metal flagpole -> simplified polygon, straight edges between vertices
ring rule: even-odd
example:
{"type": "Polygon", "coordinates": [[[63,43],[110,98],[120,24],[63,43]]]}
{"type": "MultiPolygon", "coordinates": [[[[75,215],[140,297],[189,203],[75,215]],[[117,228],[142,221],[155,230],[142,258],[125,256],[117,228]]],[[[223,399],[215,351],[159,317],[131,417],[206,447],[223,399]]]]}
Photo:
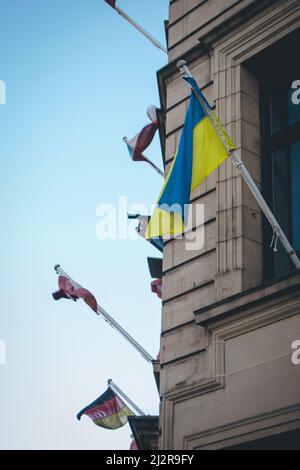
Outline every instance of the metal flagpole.
{"type": "MultiPolygon", "coordinates": [[[[143,154],[143,156],[146,161],[147,162],[153,167],[158,174],[164,178],[165,178],[165,174],[148,158],[143,154]]],[[[124,136],[123,140],[128,146],[128,139],[129,138],[125,137],[124,136]]]]}
{"type": "MultiPolygon", "coordinates": [[[[300,269],[300,261],[296,253],[288,240],[279,224],[256,185],[253,179],[241,159],[237,150],[230,148],[217,122],[212,117],[211,112],[202,96],[199,93],[195,92],[197,99],[200,103],[211,121],[224,145],[227,150],[233,164],[239,169],[244,180],[254,197],[270,224],[273,231],[273,238],[271,244],[274,248],[274,251],[277,251],[277,240],[279,239],[287,252],[291,260],[297,269],[300,269]]],[[[182,74],[188,77],[193,78],[193,77],[186,65],[186,61],[181,60],[176,64],[182,74]]]]}
{"type": "Polygon", "coordinates": [[[128,396],[111,380],[113,379],[109,379],[108,382],[108,386],[119,395],[123,398],[136,410],[139,415],[144,416],[145,416],[145,414],[128,396]]]}
{"type": "Polygon", "coordinates": [[[121,9],[114,4],[117,3],[113,0],[105,0],[106,4],[107,3],[115,10],[127,21],[147,38],[154,46],[162,51],[166,54],[168,54],[168,52],[166,48],[157,40],[140,25],[134,20],[129,16],[121,9]]]}
{"type": "MultiPolygon", "coordinates": [[[[154,359],[142,346],[113,319],[102,307],[97,304],[97,313],[102,316],[107,323],[115,329],[138,351],[147,362],[151,363],[154,359]]],[[[74,286],[81,287],[78,283],[71,278],[59,265],[55,265],[54,268],[56,273],[67,278],[74,286]]]]}
{"type": "Polygon", "coordinates": [[[148,163],[152,166],[157,173],[165,179],[165,174],[152,162],[149,158],[144,155],[143,156],[148,163]]]}

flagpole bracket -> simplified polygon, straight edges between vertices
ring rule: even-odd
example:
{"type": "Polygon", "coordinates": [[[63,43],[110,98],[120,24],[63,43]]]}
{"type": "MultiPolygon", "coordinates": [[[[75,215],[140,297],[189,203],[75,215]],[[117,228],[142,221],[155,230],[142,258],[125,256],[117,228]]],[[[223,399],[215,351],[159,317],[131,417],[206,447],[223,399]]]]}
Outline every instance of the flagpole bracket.
{"type": "Polygon", "coordinates": [[[272,239],[270,245],[271,250],[273,247],[273,252],[276,253],[278,252],[278,248],[277,247],[278,241],[280,238],[280,234],[278,229],[277,226],[274,226],[272,227],[273,231],[272,239]]]}
{"type": "Polygon", "coordinates": [[[180,72],[182,76],[191,77],[193,77],[192,76],[188,68],[187,67],[187,62],[184,60],[182,59],[177,62],[177,67],[180,72]]]}

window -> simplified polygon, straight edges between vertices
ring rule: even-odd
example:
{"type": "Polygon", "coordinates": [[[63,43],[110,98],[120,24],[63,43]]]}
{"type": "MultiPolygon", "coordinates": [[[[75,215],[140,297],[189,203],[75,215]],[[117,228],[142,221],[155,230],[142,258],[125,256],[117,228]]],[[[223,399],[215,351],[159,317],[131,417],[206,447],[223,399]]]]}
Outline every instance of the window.
{"type": "MultiPolygon", "coordinates": [[[[300,257],[300,104],[293,103],[293,96],[296,90],[292,88],[293,81],[300,80],[300,71],[299,66],[291,53],[292,42],[279,45],[274,52],[264,58],[265,63],[259,73],[262,127],[262,188],[264,195],[274,214],[292,245],[300,257]]],[[[270,226],[265,220],[263,225],[264,251],[264,275],[265,279],[282,275],[294,269],[287,255],[280,242],[278,242],[278,251],[275,256],[269,247],[272,234],[270,226]]],[[[299,44],[299,37],[296,42],[299,44]]]]}
{"type": "MultiPolygon", "coordinates": [[[[300,257],[300,104],[293,103],[292,97],[296,90],[291,87],[293,83],[300,80],[300,64],[296,53],[299,49],[300,41],[300,30],[297,30],[251,59],[245,65],[258,81],[260,90],[261,162],[261,173],[262,193],[289,240],[300,257]]],[[[272,233],[269,223],[263,217],[263,268],[265,280],[285,274],[295,269],[280,242],[278,242],[278,251],[275,255],[270,248],[272,233]]]]}

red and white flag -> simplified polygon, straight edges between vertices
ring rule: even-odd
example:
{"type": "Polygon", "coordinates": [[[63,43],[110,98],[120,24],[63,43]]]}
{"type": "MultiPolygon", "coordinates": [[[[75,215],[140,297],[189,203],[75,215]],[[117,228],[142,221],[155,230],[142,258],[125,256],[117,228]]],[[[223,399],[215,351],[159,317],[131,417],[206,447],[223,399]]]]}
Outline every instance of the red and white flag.
{"type": "Polygon", "coordinates": [[[127,145],[129,153],[133,161],[145,161],[150,163],[148,159],[143,155],[144,150],[148,148],[152,141],[158,128],[157,119],[156,108],[153,104],[147,108],[147,114],[151,122],[151,123],[143,127],[141,131],[134,136],[130,141],[125,136],[124,140],[127,145]]]}
{"type": "Polygon", "coordinates": [[[156,279],[151,282],[151,288],[152,292],[157,294],[157,295],[161,300],[162,296],[162,279],[156,279]]]}
{"type": "Polygon", "coordinates": [[[97,302],[95,298],[92,293],[75,282],[71,282],[68,278],[60,275],[58,278],[58,282],[59,290],[52,294],[54,300],[58,300],[62,298],[72,299],[72,300],[76,301],[79,299],[83,299],[86,304],[97,314],[97,302]]]}

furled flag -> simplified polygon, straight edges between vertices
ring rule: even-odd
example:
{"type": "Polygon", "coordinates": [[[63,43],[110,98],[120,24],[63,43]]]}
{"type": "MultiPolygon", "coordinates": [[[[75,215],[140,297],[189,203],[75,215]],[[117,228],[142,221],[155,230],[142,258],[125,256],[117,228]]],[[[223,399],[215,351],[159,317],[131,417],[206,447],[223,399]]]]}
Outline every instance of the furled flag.
{"type": "Polygon", "coordinates": [[[128,420],[128,416],[134,416],[134,414],[118,395],[109,387],[98,399],[97,399],[77,414],[77,419],[80,420],[82,415],[84,414],[91,418],[96,425],[104,428],[113,430],[121,427],[126,424],[128,420]]]}
{"type": "Polygon", "coordinates": [[[184,232],[188,219],[188,208],[191,193],[228,157],[229,152],[212,124],[211,119],[217,124],[229,149],[234,149],[232,142],[220,124],[203,94],[194,79],[188,77],[184,79],[189,82],[193,89],[192,90],[188,109],[177,152],[175,156],[159,198],[158,202],[147,227],[146,238],[161,237],[168,237],[172,235],[180,234],[184,232]],[[202,97],[206,104],[206,109],[198,102],[197,95],[202,97]]]}
{"type": "Polygon", "coordinates": [[[66,277],[60,275],[58,278],[58,282],[59,290],[52,294],[54,300],[58,300],[62,298],[72,299],[72,300],[76,301],[80,298],[84,300],[86,304],[90,306],[93,311],[98,314],[97,311],[97,302],[95,298],[92,293],[78,284],[73,281],[72,282],[66,277]]]}
{"type": "Polygon", "coordinates": [[[112,8],[115,8],[116,0],[105,0],[105,2],[109,4],[112,8]]]}
{"type": "MultiPolygon", "coordinates": [[[[127,214],[129,220],[130,219],[137,219],[139,223],[139,224],[136,228],[136,230],[139,235],[140,236],[145,239],[146,238],[145,236],[150,218],[150,216],[145,216],[138,214],[127,214]]],[[[155,238],[147,240],[151,243],[151,244],[161,252],[163,252],[164,243],[162,238],[155,238]]]]}
{"type": "Polygon", "coordinates": [[[124,140],[127,145],[129,153],[133,161],[145,161],[149,163],[153,166],[152,162],[143,155],[143,151],[147,149],[151,143],[153,139],[158,128],[157,119],[156,108],[153,104],[147,108],[147,114],[151,122],[151,123],[147,125],[137,134],[129,141],[125,136],[124,140]]]}
{"type": "Polygon", "coordinates": [[[162,279],[156,279],[151,282],[151,289],[153,293],[157,294],[157,295],[161,300],[162,296],[162,279]]]}
{"type": "MultiPolygon", "coordinates": [[[[146,238],[145,236],[150,218],[150,216],[144,216],[140,215],[139,214],[138,219],[139,224],[137,228],[137,232],[141,237],[146,238]]],[[[149,240],[151,244],[161,252],[163,252],[163,248],[164,244],[163,245],[163,240],[161,237],[157,237],[150,240],[149,240]]]]}

